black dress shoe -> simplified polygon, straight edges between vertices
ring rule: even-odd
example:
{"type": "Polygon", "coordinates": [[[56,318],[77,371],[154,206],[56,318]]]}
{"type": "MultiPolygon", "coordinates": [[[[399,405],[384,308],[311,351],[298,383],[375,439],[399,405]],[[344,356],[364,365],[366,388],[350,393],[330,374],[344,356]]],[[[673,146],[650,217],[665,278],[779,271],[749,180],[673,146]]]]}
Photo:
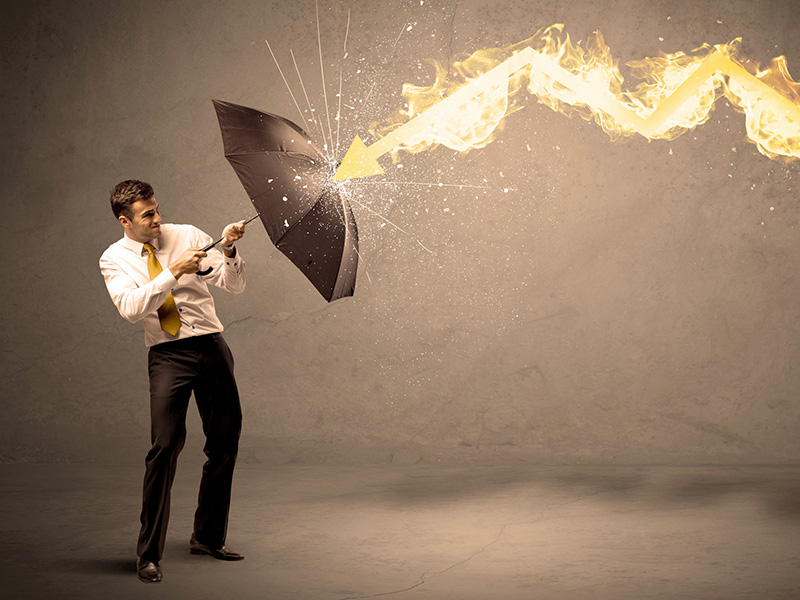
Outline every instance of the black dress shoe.
{"type": "Polygon", "coordinates": [[[225,545],[215,548],[199,543],[194,536],[192,536],[189,545],[189,552],[192,554],[206,554],[220,560],[233,561],[243,560],[245,556],[229,549],[225,545]]]}
{"type": "Polygon", "coordinates": [[[137,575],[140,580],[146,583],[158,583],[163,581],[163,574],[158,564],[154,562],[140,558],[137,561],[137,575]]]}

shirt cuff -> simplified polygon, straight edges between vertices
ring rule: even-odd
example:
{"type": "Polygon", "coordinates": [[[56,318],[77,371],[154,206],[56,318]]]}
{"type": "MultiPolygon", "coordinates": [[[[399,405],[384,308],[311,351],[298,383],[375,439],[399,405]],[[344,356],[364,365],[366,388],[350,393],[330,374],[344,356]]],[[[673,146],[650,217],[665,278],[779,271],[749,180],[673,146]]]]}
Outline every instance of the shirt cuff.
{"type": "Polygon", "coordinates": [[[233,257],[228,257],[223,254],[224,260],[227,266],[231,267],[237,271],[239,270],[241,262],[241,258],[239,252],[234,248],[235,253],[233,257]]]}
{"type": "Polygon", "coordinates": [[[153,281],[156,288],[161,292],[171,292],[177,283],[177,280],[169,269],[164,269],[153,281]]]}

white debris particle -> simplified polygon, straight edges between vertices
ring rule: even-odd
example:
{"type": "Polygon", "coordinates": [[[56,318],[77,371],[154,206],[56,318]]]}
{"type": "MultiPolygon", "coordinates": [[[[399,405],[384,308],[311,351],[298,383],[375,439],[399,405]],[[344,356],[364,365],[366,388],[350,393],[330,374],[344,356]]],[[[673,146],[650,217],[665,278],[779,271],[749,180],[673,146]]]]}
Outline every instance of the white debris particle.
{"type": "Polygon", "coordinates": [[[294,179],[296,181],[301,179],[302,178],[298,175],[296,175],[294,179]]]}
{"type": "Polygon", "coordinates": [[[732,178],[732,174],[729,173],[728,176],[730,178],[732,178]]]}
{"type": "Polygon", "coordinates": [[[509,189],[508,188],[504,188],[503,191],[504,193],[508,193],[509,189]]]}
{"type": "Polygon", "coordinates": [[[671,20],[671,16],[669,16],[668,15],[667,20],[671,20]]]}
{"type": "Polygon", "coordinates": [[[766,224],[762,221],[761,224],[762,226],[766,224]]]}
{"type": "Polygon", "coordinates": [[[413,27],[413,25],[409,25],[406,29],[406,31],[411,31],[413,27]]]}
{"type": "Polygon", "coordinates": [[[560,150],[560,146],[556,145],[555,148],[556,150],[560,150]]]}
{"type": "Polygon", "coordinates": [[[499,174],[502,179],[504,176],[503,172],[501,171],[500,170],[499,174]]]}
{"type": "Polygon", "coordinates": [[[664,38],[662,37],[660,37],[658,38],[660,42],[663,42],[664,40],[664,38]]]}
{"type": "Polygon", "coordinates": [[[770,209],[770,211],[774,211],[775,210],[774,206],[771,206],[770,209]]]}
{"type": "Polygon", "coordinates": [[[737,152],[737,148],[736,147],[732,147],[732,151],[735,152],[737,152]]]}
{"type": "Polygon", "coordinates": [[[402,169],[403,168],[403,164],[399,163],[398,162],[397,167],[398,169],[402,169]]]}
{"type": "Polygon", "coordinates": [[[284,226],[288,228],[289,227],[288,220],[285,219],[284,224],[284,226]]]}
{"type": "Polygon", "coordinates": [[[446,207],[444,209],[443,207],[443,212],[447,212],[446,213],[450,212],[450,209],[446,207]]]}
{"type": "Polygon", "coordinates": [[[272,178],[271,178],[267,180],[269,184],[270,183],[275,180],[272,178]]]}
{"type": "Polygon", "coordinates": [[[284,202],[288,201],[288,200],[287,196],[283,196],[283,198],[282,198],[284,202]]]}
{"type": "Polygon", "coordinates": [[[755,182],[751,187],[751,190],[753,190],[756,186],[755,182]]]}
{"type": "Polygon", "coordinates": [[[669,150],[669,155],[673,155],[673,151],[671,147],[669,150]]]}
{"type": "Polygon", "coordinates": [[[717,25],[718,24],[722,24],[724,22],[721,20],[716,20],[717,25]]]}
{"type": "Polygon", "coordinates": [[[530,144],[526,144],[526,147],[529,152],[531,151],[531,149],[529,145],[530,144]]]}

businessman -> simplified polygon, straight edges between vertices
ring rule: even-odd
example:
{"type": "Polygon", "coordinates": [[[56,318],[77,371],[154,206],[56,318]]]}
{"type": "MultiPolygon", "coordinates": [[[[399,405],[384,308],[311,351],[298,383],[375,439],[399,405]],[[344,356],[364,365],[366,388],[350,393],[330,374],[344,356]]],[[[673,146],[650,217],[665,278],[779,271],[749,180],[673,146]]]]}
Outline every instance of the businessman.
{"type": "Polygon", "coordinates": [[[185,420],[191,394],[195,396],[206,440],[204,451],[207,457],[203,470],[189,551],[223,560],[242,560],[244,556],[225,547],[232,482],[242,418],[232,355],[222,335],[223,327],[216,314],[208,283],[236,294],[245,290],[245,264],[234,245],[244,234],[244,222],[232,223],[223,229],[222,250],[201,250],[214,240],[193,225],[163,224],[152,186],[134,179],[120,182],[110,194],[112,211],[124,230],[123,238],[108,247],[99,261],[109,295],[122,316],[132,322],[142,322],[148,354],[152,448],[147,453],[136,572],[141,581],[154,584],[163,580],[160,562],[163,553],[170,510],[170,495],[178,457],[186,437],[185,420]]]}

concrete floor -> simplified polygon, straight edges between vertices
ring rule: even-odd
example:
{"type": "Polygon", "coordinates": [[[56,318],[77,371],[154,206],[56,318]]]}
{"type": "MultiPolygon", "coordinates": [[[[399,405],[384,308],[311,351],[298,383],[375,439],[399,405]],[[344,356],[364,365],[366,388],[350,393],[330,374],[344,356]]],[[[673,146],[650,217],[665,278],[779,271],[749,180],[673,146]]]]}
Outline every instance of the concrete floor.
{"type": "Polygon", "coordinates": [[[468,600],[591,599],[800,599],[800,466],[564,467],[297,466],[241,466],[237,471],[228,543],[248,557],[241,563],[225,563],[187,553],[200,465],[183,457],[174,489],[171,527],[162,564],[166,580],[160,585],[145,585],[136,580],[134,564],[142,467],[95,465],[0,465],[0,515],[2,519],[0,574],[4,598],[104,599],[181,598],[336,600],[383,597],[468,600]]]}

